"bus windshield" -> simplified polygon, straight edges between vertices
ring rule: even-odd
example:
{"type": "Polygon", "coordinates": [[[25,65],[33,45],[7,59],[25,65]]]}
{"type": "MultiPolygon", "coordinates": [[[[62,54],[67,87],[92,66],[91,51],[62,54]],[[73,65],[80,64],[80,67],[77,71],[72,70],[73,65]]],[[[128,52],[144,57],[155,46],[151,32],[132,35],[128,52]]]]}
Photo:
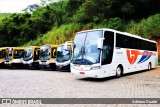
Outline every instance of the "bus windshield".
{"type": "Polygon", "coordinates": [[[57,62],[62,62],[70,60],[70,47],[68,44],[67,49],[67,50],[64,49],[64,45],[59,46],[57,47],[57,51],[56,58],[57,62]]]}
{"type": "Polygon", "coordinates": [[[44,46],[43,45],[40,49],[40,53],[39,58],[41,60],[49,60],[50,58],[50,46],[48,45],[44,46]]]}
{"type": "Polygon", "coordinates": [[[15,50],[13,51],[14,53],[14,59],[19,59],[23,57],[23,54],[24,50],[15,50]]]}
{"type": "Polygon", "coordinates": [[[5,57],[5,50],[1,50],[0,53],[0,59],[5,57]]]}
{"type": "Polygon", "coordinates": [[[14,49],[10,48],[7,48],[5,58],[6,61],[8,61],[12,60],[12,50],[14,49]]]}
{"type": "Polygon", "coordinates": [[[101,38],[103,34],[103,31],[101,30],[97,30],[93,31],[89,31],[76,34],[74,41],[73,48],[73,55],[71,61],[72,63],[77,64],[87,64],[91,65],[92,64],[99,63],[100,61],[100,51],[97,47],[97,42],[98,38],[101,38]]]}
{"type": "Polygon", "coordinates": [[[24,50],[24,55],[23,60],[30,60],[32,57],[32,47],[29,47],[24,50]]]}

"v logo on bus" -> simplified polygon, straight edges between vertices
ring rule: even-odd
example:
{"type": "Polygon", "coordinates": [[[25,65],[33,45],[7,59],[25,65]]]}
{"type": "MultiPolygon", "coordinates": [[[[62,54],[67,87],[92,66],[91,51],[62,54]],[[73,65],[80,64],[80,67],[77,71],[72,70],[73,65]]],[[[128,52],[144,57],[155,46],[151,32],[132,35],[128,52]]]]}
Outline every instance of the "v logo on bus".
{"type": "Polygon", "coordinates": [[[130,64],[134,64],[136,61],[138,57],[138,55],[142,55],[142,56],[138,62],[138,64],[142,63],[148,60],[151,56],[151,55],[155,55],[151,52],[147,51],[141,52],[138,50],[126,50],[128,60],[130,64]]]}
{"type": "Polygon", "coordinates": [[[136,50],[126,50],[128,60],[130,64],[134,64],[137,59],[138,55],[138,51],[136,50]]]}

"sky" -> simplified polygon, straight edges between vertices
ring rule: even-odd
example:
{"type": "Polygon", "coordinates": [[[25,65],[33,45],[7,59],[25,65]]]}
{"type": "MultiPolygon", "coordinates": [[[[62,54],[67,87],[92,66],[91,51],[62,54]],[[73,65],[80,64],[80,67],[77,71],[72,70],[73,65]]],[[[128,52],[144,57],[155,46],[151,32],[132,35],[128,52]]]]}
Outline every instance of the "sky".
{"type": "Polygon", "coordinates": [[[40,4],[40,0],[0,0],[0,13],[19,13],[29,5],[34,4],[40,4]]]}

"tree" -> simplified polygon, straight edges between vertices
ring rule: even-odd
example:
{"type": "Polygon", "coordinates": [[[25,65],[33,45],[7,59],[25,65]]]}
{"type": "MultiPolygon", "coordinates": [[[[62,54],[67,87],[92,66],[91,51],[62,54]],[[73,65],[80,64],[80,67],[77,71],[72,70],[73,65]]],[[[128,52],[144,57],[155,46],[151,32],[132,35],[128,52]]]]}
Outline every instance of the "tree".
{"type": "Polygon", "coordinates": [[[124,22],[125,13],[126,15],[129,14],[127,15],[134,13],[134,9],[135,10],[133,5],[129,2],[127,2],[122,6],[121,10],[123,14],[123,20],[124,22]]]}
{"type": "Polygon", "coordinates": [[[26,8],[22,11],[28,12],[32,12],[36,10],[36,9],[40,7],[39,5],[35,4],[27,6],[27,8],[26,8]]]}

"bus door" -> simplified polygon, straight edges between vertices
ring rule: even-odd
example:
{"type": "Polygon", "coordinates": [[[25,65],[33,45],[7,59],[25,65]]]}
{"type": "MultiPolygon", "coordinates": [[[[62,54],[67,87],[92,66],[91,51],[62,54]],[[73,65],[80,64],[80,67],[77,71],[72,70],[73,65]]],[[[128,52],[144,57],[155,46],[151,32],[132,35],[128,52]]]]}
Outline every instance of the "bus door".
{"type": "Polygon", "coordinates": [[[113,57],[114,43],[114,32],[106,31],[105,30],[104,36],[105,40],[104,38],[102,52],[102,57],[101,61],[102,67],[101,66],[102,71],[103,71],[108,74],[113,75],[114,74],[113,70],[112,70],[113,68],[111,65],[113,57]],[[107,66],[108,69],[106,69],[107,66]],[[111,70],[113,71],[111,72],[110,73],[111,70]]]}

